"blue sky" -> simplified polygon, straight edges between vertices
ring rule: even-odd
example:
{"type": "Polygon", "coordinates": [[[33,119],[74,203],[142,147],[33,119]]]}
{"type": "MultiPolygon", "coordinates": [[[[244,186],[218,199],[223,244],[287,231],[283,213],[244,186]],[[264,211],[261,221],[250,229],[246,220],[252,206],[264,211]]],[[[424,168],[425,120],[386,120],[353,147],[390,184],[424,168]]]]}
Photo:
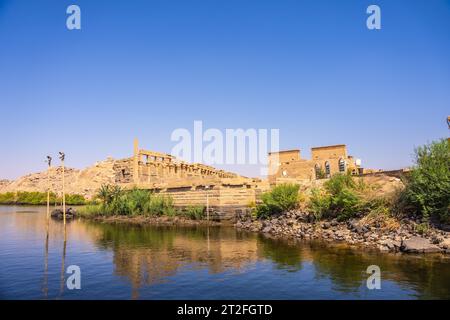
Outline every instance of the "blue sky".
{"type": "MultiPolygon", "coordinates": [[[[410,165],[414,147],[449,134],[445,120],[450,111],[450,0],[402,1],[356,0],[340,1],[248,0],[68,1],[60,0],[16,1],[0,0],[0,133],[1,137],[0,178],[14,178],[27,173],[45,169],[44,156],[65,150],[69,166],[82,168],[109,156],[117,158],[131,155],[133,138],[138,137],[146,149],[169,152],[175,144],[169,138],[175,128],[193,129],[193,120],[202,120],[205,128],[279,128],[281,149],[300,148],[303,156],[309,157],[309,147],[343,143],[348,145],[349,153],[362,159],[365,167],[393,169],[410,165]],[[372,32],[366,28],[366,8],[371,4],[380,5],[382,15],[382,30],[372,32]],[[71,4],[79,5],[82,12],[82,30],[70,31],[66,28],[66,8],[71,4]]],[[[257,175],[258,171],[238,166],[230,169],[249,175],[257,175]]]]}

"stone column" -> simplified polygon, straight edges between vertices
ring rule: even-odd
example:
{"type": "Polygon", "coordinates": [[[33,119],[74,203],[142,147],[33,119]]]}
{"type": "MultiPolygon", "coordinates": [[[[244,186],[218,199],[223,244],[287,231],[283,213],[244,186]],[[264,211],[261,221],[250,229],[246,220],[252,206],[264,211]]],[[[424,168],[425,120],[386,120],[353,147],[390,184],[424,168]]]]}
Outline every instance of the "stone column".
{"type": "Polygon", "coordinates": [[[134,139],[134,150],[133,169],[133,180],[135,184],[138,184],[139,182],[139,167],[140,157],[139,150],[138,139],[134,139]]]}

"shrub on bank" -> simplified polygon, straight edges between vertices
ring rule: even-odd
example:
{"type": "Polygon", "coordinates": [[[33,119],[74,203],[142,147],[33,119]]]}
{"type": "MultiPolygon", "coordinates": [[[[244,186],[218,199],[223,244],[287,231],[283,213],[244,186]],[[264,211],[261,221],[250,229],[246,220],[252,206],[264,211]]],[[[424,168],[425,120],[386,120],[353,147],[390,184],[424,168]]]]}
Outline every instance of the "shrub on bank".
{"type": "Polygon", "coordinates": [[[69,194],[65,196],[65,198],[66,204],[71,205],[82,205],[86,204],[86,200],[83,195],[77,194],[69,194]]]}
{"type": "Polygon", "coordinates": [[[362,208],[362,201],[358,191],[364,186],[360,183],[356,183],[351,175],[347,174],[336,174],[324,183],[324,190],[313,189],[309,204],[309,208],[317,220],[324,218],[336,218],[341,221],[352,217],[362,208]]]}
{"type": "Polygon", "coordinates": [[[172,197],[159,195],[151,194],[150,199],[149,206],[147,207],[146,214],[151,215],[161,216],[163,215],[172,216],[176,215],[176,211],[173,205],[173,201],[172,197]]]}
{"type": "Polygon", "coordinates": [[[203,206],[188,206],[185,211],[185,216],[193,220],[201,220],[205,218],[206,214],[205,207],[203,206]]]}
{"type": "Polygon", "coordinates": [[[16,196],[15,198],[15,193],[11,192],[6,192],[8,193],[0,194],[0,204],[14,204],[15,202],[16,196]]]}
{"type": "Polygon", "coordinates": [[[172,198],[165,196],[154,194],[147,190],[141,190],[136,188],[131,190],[124,190],[118,186],[104,185],[99,190],[96,197],[100,202],[100,204],[90,205],[80,210],[81,214],[86,216],[99,215],[123,215],[132,216],[141,215],[148,216],[153,215],[158,216],[165,215],[172,216],[176,214],[172,198]]]}
{"type": "Polygon", "coordinates": [[[256,207],[256,216],[259,218],[266,218],[272,215],[280,213],[286,211],[291,210],[297,207],[299,202],[299,185],[293,184],[282,184],[275,187],[270,191],[265,193],[261,196],[262,203],[256,207]]]}
{"type": "Polygon", "coordinates": [[[404,198],[407,204],[411,206],[426,220],[430,217],[436,217],[443,221],[450,221],[450,146],[447,139],[443,139],[415,149],[415,165],[406,181],[406,186],[404,194],[404,198]]]}

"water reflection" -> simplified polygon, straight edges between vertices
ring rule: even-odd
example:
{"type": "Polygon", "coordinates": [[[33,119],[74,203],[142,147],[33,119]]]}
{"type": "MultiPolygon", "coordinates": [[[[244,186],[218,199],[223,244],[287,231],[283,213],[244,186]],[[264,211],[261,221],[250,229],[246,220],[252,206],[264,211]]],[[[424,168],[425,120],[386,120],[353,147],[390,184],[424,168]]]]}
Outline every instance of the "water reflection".
{"type": "Polygon", "coordinates": [[[44,244],[45,249],[44,256],[44,272],[43,289],[43,293],[45,298],[48,298],[48,263],[49,243],[49,220],[47,215],[46,223],[45,242],[45,246],[44,244]]]}
{"type": "Polygon", "coordinates": [[[427,256],[409,256],[381,253],[341,246],[328,246],[318,242],[302,242],[271,239],[260,235],[237,231],[233,228],[217,227],[143,227],[119,224],[107,224],[73,220],[65,229],[61,223],[45,219],[45,208],[20,209],[11,207],[0,207],[0,268],[5,271],[0,276],[0,293],[7,298],[170,298],[210,298],[213,292],[216,298],[280,298],[303,299],[326,298],[416,298],[424,299],[437,298],[450,299],[450,258],[441,255],[427,256]],[[76,264],[82,267],[83,290],[76,292],[65,288],[65,267],[70,264],[76,264]],[[380,266],[382,273],[382,291],[370,293],[364,284],[368,276],[365,272],[367,267],[373,264],[380,266]],[[24,274],[29,277],[20,289],[15,284],[24,274]],[[39,293],[34,293],[34,278],[40,279],[37,285],[39,293]],[[29,266],[35,264],[40,265],[40,273],[29,266]]]}
{"type": "Polygon", "coordinates": [[[303,242],[272,239],[259,235],[236,231],[231,228],[146,227],[107,225],[92,225],[93,228],[100,228],[103,234],[97,242],[103,247],[112,249],[114,253],[114,262],[117,274],[129,278],[135,289],[142,286],[167,281],[168,277],[176,274],[178,269],[190,264],[193,268],[208,268],[209,272],[218,273],[231,269],[236,272],[255,262],[268,260],[278,268],[290,272],[299,272],[305,262],[314,265],[316,282],[326,279],[330,280],[334,291],[345,293],[357,292],[365,288],[365,282],[368,276],[365,272],[368,266],[374,264],[381,266],[383,281],[392,281],[416,292],[416,298],[426,299],[450,296],[450,285],[449,258],[441,255],[427,256],[407,256],[399,254],[387,254],[342,246],[331,246],[318,242],[303,242]]]}
{"type": "Polygon", "coordinates": [[[64,225],[64,233],[63,238],[64,236],[63,245],[61,268],[60,285],[60,296],[62,296],[64,292],[65,280],[65,261],[66,257],[67,241],[67,227],[68,226],[64,225]]]}

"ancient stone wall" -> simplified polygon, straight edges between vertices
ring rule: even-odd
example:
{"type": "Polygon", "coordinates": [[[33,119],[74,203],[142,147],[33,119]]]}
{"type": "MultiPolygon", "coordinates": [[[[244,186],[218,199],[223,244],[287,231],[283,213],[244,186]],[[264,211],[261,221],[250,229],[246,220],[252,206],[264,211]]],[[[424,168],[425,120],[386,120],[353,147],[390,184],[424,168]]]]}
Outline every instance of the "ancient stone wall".
{"type": "Polygon", "coordinates": [[[359,167],[356,163],[354,158],[347,155],[346,145],[337,145],[333,146],[317,147],[311,149],[311,160],[300,159],[300,153],[295,150],[291,150],[286,152],[283,151],[269,154],[269,175],[268,179],[271,184],[277,184],[283,179],[306,180],[311,181],[321,177],[317,172],[323,172],[327,178],[336,173],[343,173],[350,172],[353,174],[359,174],[359,167]],[[295,160],[295,154],[298,154],[298,160],[295,160]],[[278,164],[273,162],[278,160],[278,164]]]}
{"type": "Polygon", "coordinates": [[[249,178],[241,177],[234,173],[223,171],[207,165],[196,163],[188,163],[177,159],[171,155],[163,153],[139,149],[138,142],[136,139],[134,145],[134,157],[123,162],[123,166],[117,167],[118,171],[118,182],[123,183],[130,183],[130,178],[135,185],[143,185],[174,184],[184,183],[192,186],[192,178],[197,180],[215,178],[219,179],[226,178],[233,178],[242,179],[243,182],[249,178]]]}
{"type": "Polygon", "coordinates": [[[311,148],[311,160],[317,161],[343,158],[346,159],[347,157],[347,153],[346,146],[344,145],[333,145],[335,146],[331,146],[317,147],[311,148]]]}
{"type": "Polygon", "coordinates": [[[191,206],[198,206],[209,207],[212,218],[222,220],[234,220],[237,215],[244,213],[249,213],[249,205],[258,203],[261,193],[268,190],[268,185],[263,183],[259,185],[253,184],[220,184],[206,187],[201,185],[193,187],[171,187],[163,189],[152,189],[155,193],[172,197],[175,207],[184,208],[191,206]]]}

